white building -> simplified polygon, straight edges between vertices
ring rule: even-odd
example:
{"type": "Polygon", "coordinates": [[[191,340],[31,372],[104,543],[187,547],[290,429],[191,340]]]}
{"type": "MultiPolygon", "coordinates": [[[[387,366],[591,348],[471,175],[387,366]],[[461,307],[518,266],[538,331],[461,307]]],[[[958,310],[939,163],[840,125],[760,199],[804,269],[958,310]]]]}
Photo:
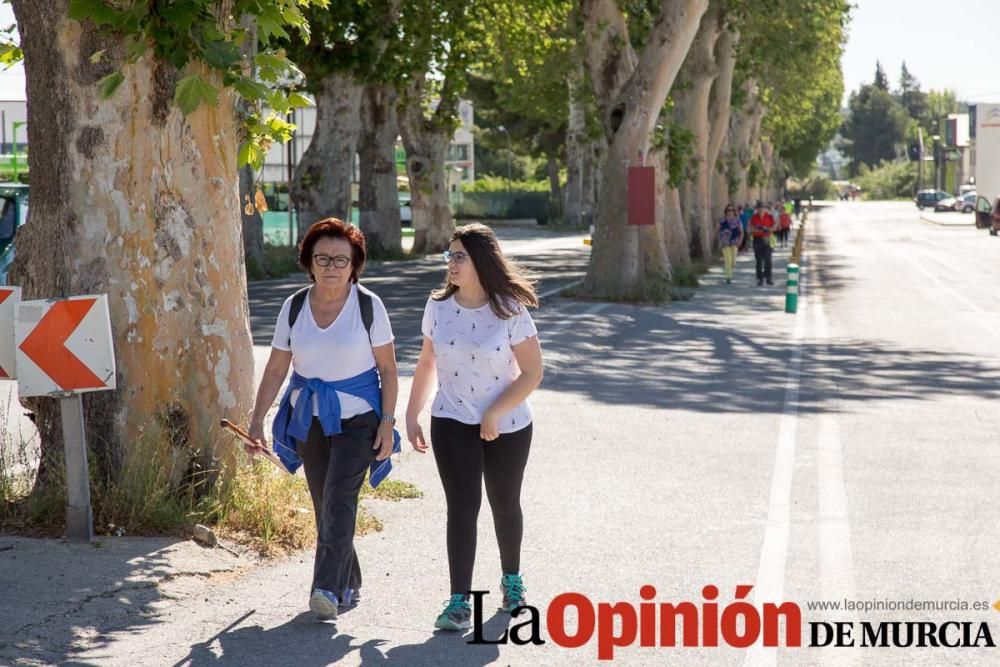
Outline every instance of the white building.
{"type": "MultiPolygon", "coordinates": [[[[315,131],[316,111],[314,107],[295,110],[291,121],[298,127],[293,137],[287,144],[273,144],[266,157],[261,180],[266,183],[286,183],[290,180],[296,166],[312,140],[315,131]]],[[[461,122],[450,145],[446,154],[446,164],[461,182],[472,182],[475,178],[474,147],[473,131],[474,115],[472,104],[463,99],[459,106],[459,115],[461,122]]],[[[400,175],[405,175],[405,152],[401,150],[401,142],[397,140],[397,169],[400,175]]],[[[354,182],[358,179],[357,155],[355,159],[354,182]]],[[[456,190],[458,185],[453,181],[449,189],[456,190]]]]}

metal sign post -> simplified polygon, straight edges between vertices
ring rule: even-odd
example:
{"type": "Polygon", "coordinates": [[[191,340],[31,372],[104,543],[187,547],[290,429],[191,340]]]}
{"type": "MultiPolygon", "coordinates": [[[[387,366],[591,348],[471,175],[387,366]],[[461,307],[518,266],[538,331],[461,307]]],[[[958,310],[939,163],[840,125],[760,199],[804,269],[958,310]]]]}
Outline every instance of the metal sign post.
{"type": "Polygon", "coordinates": [[[89,542],[93,537],[93,520],[89,486],[89,472],[83,414],[82,397],[77,394],[59,399],[64,441],[67,497],[66,536],[70,541],[89,542]]]}

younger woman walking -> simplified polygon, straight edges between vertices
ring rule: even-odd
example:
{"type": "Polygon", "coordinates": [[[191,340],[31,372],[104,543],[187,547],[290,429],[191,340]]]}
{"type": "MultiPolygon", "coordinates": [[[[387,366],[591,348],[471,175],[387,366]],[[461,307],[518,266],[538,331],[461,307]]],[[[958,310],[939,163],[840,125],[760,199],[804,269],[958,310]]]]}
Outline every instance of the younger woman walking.
{"type": "Polygon", "coordinates": [[[525,399],[542,381],[543,367],[537,332],[525,306],[537,307],[538,301],[532,282],[501,253],[496,237],[487,226],[472,223],[455,230],[445,255],[448,271],[444,287],[434,292],[426,305],[422,323],[423,345],[413,379],[406,415],[407,437],[417,452],[427,451],[428,443],[417,420],[437,379],[437,393],[432,402],[430,439],[447,501],[447,549],[450,573],[450,597],[434,625],[443,630],[462,630],[470,627],[471,609],[469,600],[476,549],[477,525],[483,479],[493,515],[501,562],[502,611],[511,611],[525,603],[525,590],[520,571],[520,551],[523,528],[520,492],[532,436],[532,412],[525,399]]]}

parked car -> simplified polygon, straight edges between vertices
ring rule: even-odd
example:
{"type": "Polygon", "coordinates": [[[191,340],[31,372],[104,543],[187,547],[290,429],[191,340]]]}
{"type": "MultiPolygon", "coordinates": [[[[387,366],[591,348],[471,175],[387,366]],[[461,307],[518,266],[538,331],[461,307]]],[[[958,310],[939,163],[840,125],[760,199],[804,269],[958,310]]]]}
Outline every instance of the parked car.
{"type": "Polygon", "coordinates": [[[928,190],[922,190],[918,192],[915,201],[918,209],[922,210],[926,207],[935,207],[940,200],[950,197],[949,193],[941,190],[936,190],[930,189],[928,190]]]}
{"type": "Polygon", "coordinates": [[[20,183],[0,183],[0,285],[6,285],[9,269],[14,259],[15,253],[14,239],[17,229],[24,224],[27,218],[28,206],[28,186],[20,183]]]}
{"type": "Polygon", "coordinates": [[[400,210],[401,226],[406,227],[412,227],[412,214],[410,194],[402,192],[398,195],[400,210]]]}
{"type": "Polygon", "coordinates": [[[954,210],[966,213],[974,212],[977,195],[976,191],[971,191],[956,200],[954,210]]]}
{"type": "Polygon", "coordinates": [[[976,204],[976,219],[975,223],[977,228],[988,228],[990,235],[997,236],[1000,229],[1000,221],[994,215],[994,210],[1000,210],[1000,197],[998,197],[995,203],[991,204],[987,198],[982,196],[978,196],[976,204]]]}
{"type": "Polygon", "coordinates": [[[955,211],[960,203],[959,199],[953,196],[949,196],[937,201],[934,205],[934,212],[955,211]]]}

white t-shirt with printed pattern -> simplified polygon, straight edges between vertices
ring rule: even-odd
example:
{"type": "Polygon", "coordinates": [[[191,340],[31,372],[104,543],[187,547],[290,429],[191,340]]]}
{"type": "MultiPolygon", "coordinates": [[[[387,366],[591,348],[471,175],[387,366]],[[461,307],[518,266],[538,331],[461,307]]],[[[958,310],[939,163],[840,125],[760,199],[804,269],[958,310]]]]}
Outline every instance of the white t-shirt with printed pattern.
{"type": "MultiPolygon", "coordinates": [[[[511,348],[538,333],[526,308],[519,304],[517,314],[505,320],[495,316],[488,304],[477,309],[463,308],[451,297],[443,301],[427,300],[422,323],[422,332],[433,342],[438,380],[438,390],[432,405],[432,416],[453,419],[466,424],[479,424],[484,413],[521,372],[511,348]]],[[[501,434],[518,431],[532,422],[532,412],[526,400],[499,418],[498,429],[501,434]]]]}

